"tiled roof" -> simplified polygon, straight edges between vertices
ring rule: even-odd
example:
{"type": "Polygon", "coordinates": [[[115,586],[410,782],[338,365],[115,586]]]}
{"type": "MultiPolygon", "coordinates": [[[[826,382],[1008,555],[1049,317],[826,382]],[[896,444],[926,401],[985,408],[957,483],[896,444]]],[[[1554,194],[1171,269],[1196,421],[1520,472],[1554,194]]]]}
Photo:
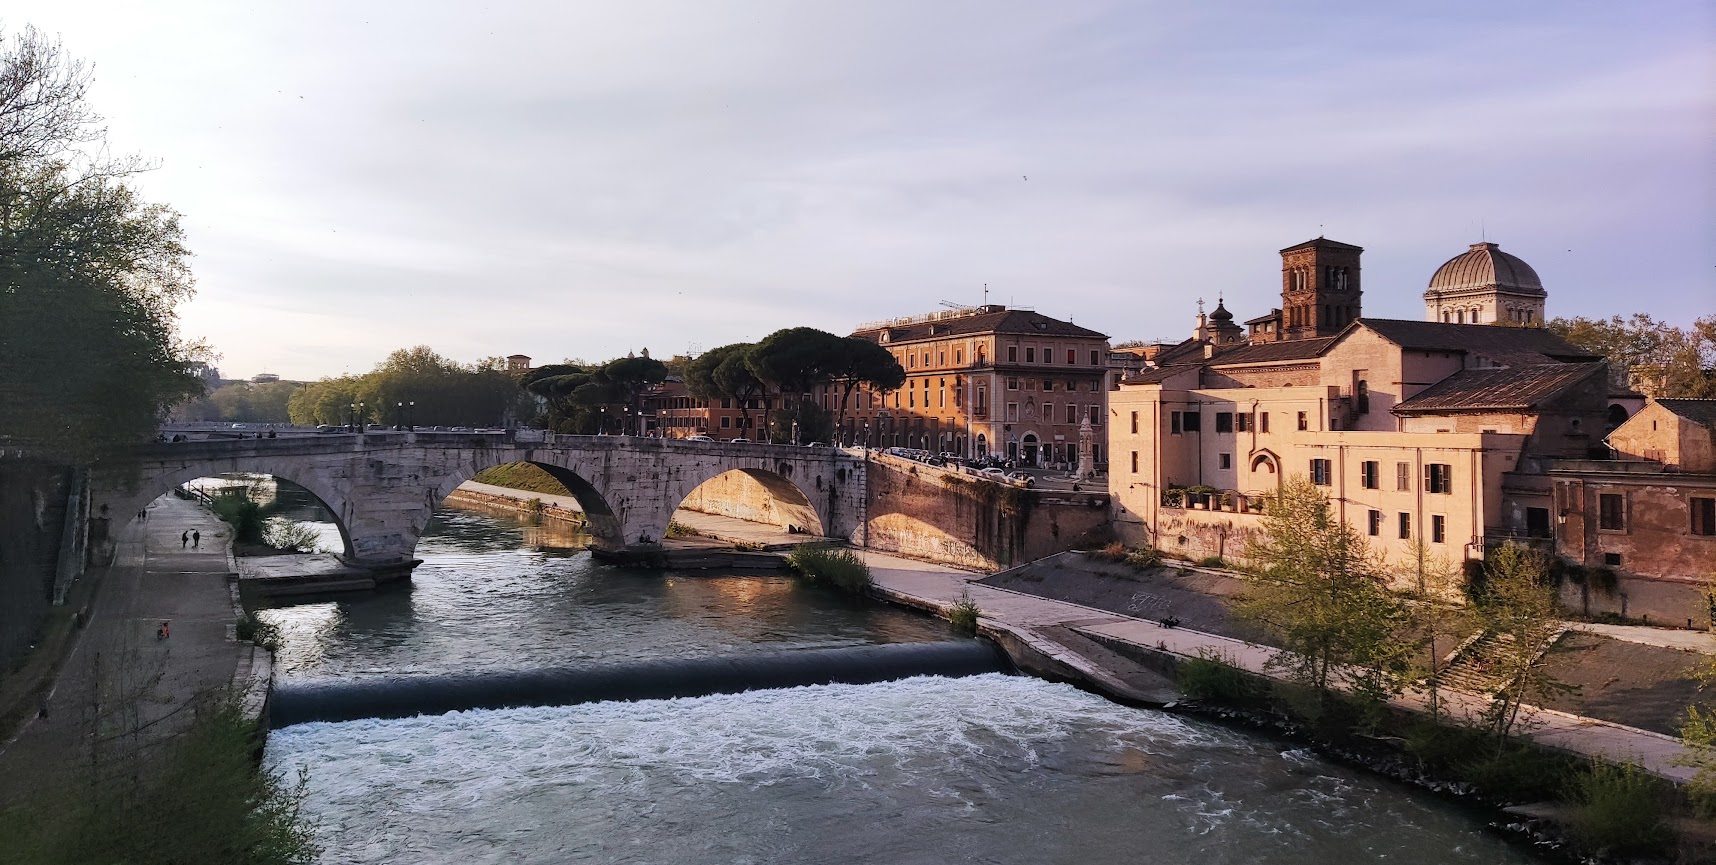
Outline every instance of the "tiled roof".
{"type": "Polygon", "coordinates": [[[1605,375],[1606,365],[1600,362],[1585,363],[1544,363],[1518,366],[1462,370],[1393,407],[1393,412],[1401,414],[1487,410],[1526,410],[1534,408],[1564,390],[1595,375],[1605,375]]]}
{"type": "Polygon", "coordinates": [[[1495,286],[1519,294],[1546,296],[1537,273],[1522,259],[1500,250],[1497,244],[1484,242],[1471,245],[1469,250],[1445,262],[1434,274],[1429,284],[1427,295],[1433,295],[1438,292],[1495,286]]]}
{"type": "Polygon", "coordinates": [[[1454,351],[1481,355],[1509,365],[1537,363],[1552,360],[1580,362],[1598,360],[1601,356],[1575,346],[1546,329],[1477,324],[1458,324],[1424,321],[1362,318],[1350,325],[1347,332],[1359,327],[1366,327],[1407,350],[1454,351]]]}
{"type": "Polygon", "coordinates": [[[1242,322],[1247,325],[1261,324],[1281,319],[1281,309],[1272,309],[1270,313],[1242,322]]]}
{"type": "Polygon", "coordinates": [[[1362,247],[1330,240],[1322,237],[1314,239],[1281,249],[1280,253],[1307,247],[1318,247],[1348,250],[1363,251],[1362,247]]]}
{"type": "Polygon", "coordinates": [[[1200,367],[1196,365],[1176,365],[1174,366],[1153,368],[1143,370],[1122,380],[1122,384],[1160,384],[1177,375],[1185,373],[1195,373],[1200,367]]]}
{"type": "Polygon", "coordinates": [[[1716,399],[1701,399],[1670,398],[1666,399],[1657,399],[1656,403],[1677,415],[1708,427],[1716,428],[1716,399]]]}
{"type": "Polygon", "coordinates": [[[1204,343],[1197,340],[1188,338],[1187,340],[1162,350],[1154,360],[1160,366],[1167,366],[1181,364],[1201,364],[1204,360],[1204,343]]]}
{"type": "Polygon", "coordinates": [[[854,332],[851,336],[880,342],[882,330],[889,331],[889,344],[946,336],[994,333],[1039,336],[1058,336],[1106,339],[1107,335],[1029,310],[1006,309],[997,311],[882,328],[875,328],[854,332]]]}
{"type": "Polygon", "coordinates": [[[1318,357],[1337,337],[1318,338],[1291,340],[1279,342],[1219,347],[1211,363],[1217,366],[1227,365],[1302,360],[1318,357]]]}

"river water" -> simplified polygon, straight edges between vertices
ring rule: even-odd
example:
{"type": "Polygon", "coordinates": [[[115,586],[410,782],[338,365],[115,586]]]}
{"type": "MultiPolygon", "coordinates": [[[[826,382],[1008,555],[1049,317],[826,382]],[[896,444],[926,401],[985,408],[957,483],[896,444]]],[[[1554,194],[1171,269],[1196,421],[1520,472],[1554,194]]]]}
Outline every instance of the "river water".
{"type": "MultiPolygon", "coordinates": [[[[1066,686],[1025,677],[992,675],[960,679],[919,678],[879,685],[814,687],[678,700],[452,713],[435,717],[292,726],[270,734],[266,763],[282,773],[309,772],[307,811],[317,822],[325,863],[942,863],[1502,863],[1531,861],[1443,802],[1272,741],[1159,712],[1126,708],[1066,686]]],[[[445,506],[417,550],[423,559],[410,588],[268,610],[285,635],[281,676],[364,675],[599,662],[946,638],[944,623],[770,577],[714,577],[608,568],[564,547],[577,541],[494,516],[445,506]]]]}

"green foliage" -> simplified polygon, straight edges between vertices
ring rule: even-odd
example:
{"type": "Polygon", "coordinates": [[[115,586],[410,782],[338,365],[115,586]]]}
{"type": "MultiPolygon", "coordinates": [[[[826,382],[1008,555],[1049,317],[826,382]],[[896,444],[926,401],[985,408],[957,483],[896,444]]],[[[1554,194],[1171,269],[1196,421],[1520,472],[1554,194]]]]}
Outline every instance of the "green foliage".
{"type": "Polygon", "coordinates": [[[1199,566],[1214,568],[1223,568],[1227,566],[1227,562],[1220,556],[1209,556],[1198,561],[1199,566]]]}
{"type": "Polygon", "coordinates": [[[153,438],[166,408],[201,392],[202,383],[188,368],[200,348],[178,344],[175,336],[175,306],[191,295],[193,282],[178,213],[145,200],[127,183],[148,166],[139,160],[109,158],[101,121],[87,106],[90,71],[34,29],[27,28],[0,43],[0,426],[9,444],[70,461],[89,461],[121,445],[153,438]]]}
{"type": "Polygon", "coordinates": [[[268,651],[276,651],[281,647],[283,638],[276,624],[260,618],[254,611],[246,611],[237,619],[236,635],[239,640],[247,640],[268,651]]]}
{"type": "Polygon", "coordinates": [[[532,371],[520,380],[525,390],[549,401],[549,410],[544,422],[548,429],[571,434],[640,434],[641,395],[651,386],[665,381],[667,365],[648,357],[630,356],[611,360],[599,365],[569,363],[544,367],[532,371]]]}
{"type": "Polygon", "coordinates": [[[425,345],[394,351],[372,371],[360,376],[345,376],[308,383],[292,395],[287,406],[292,422],[299,425],[366,423],[459,426],[484,427],[504,425],[508,416],[520,412],[520,386],[505,372],[486,363],[462,364],[439,355],[425,345]],[[355,414],[352,405],[361,405],[355,414]]]}
{"type": "Polygon", "coordinates": [[[289,408],[290,398],[305,386],[301,383],[281,381],[263,383],[231,382],[218,387],[198,399],[176,406],[172,411],[172,419],[180,421],[206,421],[272,423],[286,424],[292,422],[289,408]]]}
{"type": "Polygon", "coordinates": [[[1553,589],[1549,584],[1547,562],[1541,553],[1511,542],[1490,552],[1486,560],[1484,591],[1475,608],[1480,625],[1501,639],[1489,640],[1483,654],[1484,665],[1502,683],[1484,719],[1499,740],[1511,735],[1526,704],[1539,704],[1573,689],[1550,676],[1544,658],[1549,644],[1561,626],[1553,589]]]}
{"type": "Polygon", "coordinates": [[[259,730],[244,718],[236,699],[225,697],[200,700],[190,729],[154,746],[102,757],[91,765],[77,764],[57,788],[45,777],[30,798],[0,812],[0,850],[6,850],[6,862],[22,865],[79,865],[98,862],[134,865],[171,865],[175,863],[232,863],[236,865],[309,865],[318,855],[311,826],[300,810],[307,788],[304,774],[293,780],[257,769],[253,756],[261,744],[259,730]]]}
{"type": "Polygon", "coordinates": [[[837,415],[833,429],[844,428],[845,415],[852,393],[860,386],[866,386],[873,390],[884,393],[900,388],[906,382],[906,372],[891,352],[877,343],[862,338],[846,337],[835,342],[833,356],[828,362],[826,371],[831,380],[841,388],[837,415]]]}
{"type": "Polygon", "coordinates": [[[1268,697],[1269,689],[1260,679],[1239,668],[1232,656],[1202,649],[1197,657],[1181,661],[1176,672],[1176,681],[1179,688],[1188,698],[1237,706],[1251,706],[1268,697]]]}
{"type": "Polygon", "coordinates": [[[245,487],[227,487],[217,491],[213,497],[210,506],[215,515],[232,526],[236,543],[259,544],[264,542],[264,520],[261,506],[254,499],[249,489],[245,487]]]}
{"type": "Polygon", "coordinates": [[[976,636],[978,629],[978,622],[981,615],[981,610],[970,595],[969,590],[965,590],[948,609],[950,626],[955,633],[965,636],[976,636]]]}
{"type": "Polygon", "coordinates": [[[1345,522],[1334,518],[1322,492],[1303,477],[1294,477],[1268,505],[1261,532],[1247,553],[1259,570],[1235,612],[1270,631],[1285,650],[1270,663],[1327,700],[1334,685],[1341,681],[1360,699],[1376,702],[1398,693],[1406,684],[1412,649],[1403,636],[1409,621],[1403,603],[1388,591],[1386,571],[1362,535],[1345,522]]]}
{"type": "Polygon", "coordinates": [[[1607,358],[1614,383],[1628,385],[1630,376],[1638,375],[1638,385],[1661,397],[1716,398],[1716,378],[1710,371],[1716,367],[1716,315],[1708,315],[1696,320],[1691,328],[1684,330],[1656,320],[1647,314],[1636,313],[1625,319],[1618,315],[1609,319],[1557,318],[1547,322],[1548,329],[1580,347],[1607,358]]]}
{"type": "Polygon", "coordinates": [[[824,583],[849,592],[863,593],[869,590],[873,581],[868,567],[852,550],[813,544],[803,544],[794,548],[787,556],[789,566],[808,581],[815,583],[824,583]]]}
{"type": "Polygon", "coordinates": [[[681,523],[677,521],[670,521],[666,533],[666,537],[672,539],[694,537],[701,536],[701,533],[694,528],[681,523]]]}
{"type": "Polygon", "coordinates": [[[282,517],[271,517],[264,520],[261,535],[261,542],[266,545],[275,549],[301,553],[327,552],[321,546],[319,533],[314,527],[282,517]]]}
{"type": "Polygon", "coordinates": [[[1125,564],[1134,569],[1142,571],[1158,566],[1163,558],[1161,552],[1153,547],[1130,548],[1118,542],[1113,542],[1100,549],[1089,553],[1092,557],[1106,561],[1125,564]]]}
{"type": "Polygon", "coordinates": [[[1664,816],[1672,800],[1663,784],[1630,762],[1617,765],[1593,760],[1586,771],[1579,775],[1574,785],[1569,825],[1575,838],[1590,849],[1602,849],[1618,854],[1648,853],[1664,849],[1672,839],[1671,827],[1664,816]]]}

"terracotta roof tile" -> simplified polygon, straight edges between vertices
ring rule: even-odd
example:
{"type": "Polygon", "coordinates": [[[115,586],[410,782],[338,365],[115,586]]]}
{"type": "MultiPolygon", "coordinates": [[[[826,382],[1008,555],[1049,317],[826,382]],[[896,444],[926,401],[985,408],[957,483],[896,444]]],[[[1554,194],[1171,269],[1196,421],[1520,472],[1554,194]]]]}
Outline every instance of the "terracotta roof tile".
{"type": "Polygon", "coordinates": [[[1593,376],[1606,374],[1606,364],[1599,362],[1584,363],[1547,363],[1518,366],[1461,370],[1395,406],[1392,410],[1398,414],[1436,413],[1458,411],[1500,411],[1533,409],[1564,390],[1593,376]]]}
{"type": "Polygon", "coordinates": [[[1437,322],[1362,318],[1347,329],[1348,333],[1359,327],[1366,327],[1407,350],[1454,351],[1480,355],[1511,365],[1540,363],[1550,360],[1581,362],[1599,360],[1601,356],[1575,346],[1546,329],[1477,324],[1454,324],[1437,322]]]}

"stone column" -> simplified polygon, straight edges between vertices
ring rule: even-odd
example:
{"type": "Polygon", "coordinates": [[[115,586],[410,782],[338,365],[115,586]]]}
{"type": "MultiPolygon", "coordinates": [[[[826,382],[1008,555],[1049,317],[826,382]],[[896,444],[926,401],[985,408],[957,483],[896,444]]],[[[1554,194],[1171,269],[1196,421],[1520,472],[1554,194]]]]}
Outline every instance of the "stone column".
{"type": "Polygon", "coordinates": [[[1078,459],[1078,466],[1075,474],[1075,478],[1082,481],[1094,477],[1094,469],[1093,448],[1094,432],[1088,415],[1081,419],[1079,430],[1078,459]]]}

